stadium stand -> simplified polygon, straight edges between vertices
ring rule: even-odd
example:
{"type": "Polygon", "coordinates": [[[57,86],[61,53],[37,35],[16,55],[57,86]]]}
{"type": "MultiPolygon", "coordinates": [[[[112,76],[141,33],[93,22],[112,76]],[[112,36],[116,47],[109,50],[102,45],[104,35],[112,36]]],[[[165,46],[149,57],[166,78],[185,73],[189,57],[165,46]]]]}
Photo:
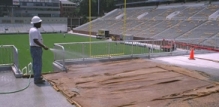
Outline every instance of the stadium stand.
{"type": "Polygon", "coordinates": [[[154,19],[154,17],[158,16],[165,12],[167,9],[154,9],[150,11],[149,14],[148,14],[143,18],[146,19],[154,19]]]}
{"type": "Polygon", "coordinates": [[[193,43],[198,43],[203,42],[206,38],[210,38],[218,33],[219,29],[219,27],[217,23],[216,25],[216,21],[208,21],[204,23],[190,31],[186,33],[178,38],[179,40],[180,38],[183,39],[197,38],[201,38],[196,41],[193,41],[193,43]]]}
{"type": "Polygon", "coordinates": [[[127,11],[127,18],[128,20],[137,19],[137,15],[138,16],[146,12],[148,12],[152,10],[153,8],[148,7],[150,8],[146,7],[148,8],[142,7],[140,8],[129,8],[125,11],[127,11]]]}
{"type": "MultiPolygon", "coordinates": [[[[174,7],[172,8],[166,8],[156,9],[158,13],[157,14],[159,15],[153,14],[155,15],[157,15],[153,17],[156,19],[161,20],[165,20],[168,15],[174,12],[179,11],[184,9],[184,7],[174,7]]],[[[150,15],[150,14],[149,13],[149,15],[150,15]]],[[[146,15],[146,17],[147,17],[147,16],[146,15]]]]}
{"type": "MultiPolygon", "coordinates": [[[[195,43],[203,43],[203,42],[207,45],[213,45],[209,42],[214,42],[214,38],[219,37],[214,35],[219,34],[219,25],[217,21],[219,17],[217,13],[219,10],[219,4],[210,4],[212,5],[202,3],[198,4],[187,4],[177,5],[163,5],[156,7],[143,7],[127,8],[126,10],[127,12],[125,24],[124,23],[124,10],[120,8],[112,11],[107,14],[101,18],[95,19],[97,20],[92,21],[92,32],[96,32],[100,29],[108,29],[112,35],[130,34],[139,39],[139,37],[143,39],[187,39],[194,38],[188,42],[195,43]],[[199,38],[195,42],[195,38],[199,38]],[[206,40],[211,38],[213,40],[206,40]],[[126,25],[126,27],[123,26],[126,25]]],[[[85,33],[89,31],[89,23],[87,23],[74,29],[74,32],[78,32],[82,31],[85,33]]]]}
{"type": "Polygon", "coordinates": [[[54,32],[61,32],[59,31],[63,32],[66,32],[67,31],[67,27],[66,24],[51,24],[49,25],[53,28],[54,32]]]}
{"type": "Polygon", "coordinates": [[[185,20],[187,21],[181,21],[181,22],[177,24],[173,27],[170,29],[168,29],[163,32],[159,34],[154,36],[154,38],[159,39],[159,38],[168,39],[174,39],[180,36],[181,35],[182,35],[193,29],[204,22],[206,21],[189,20],[185,20]]]}
{"type": "Polygon", "coordinates": [[[135,20],[132,20],[132,22],[126,26],[128,27],[126,33],[128,34],[132,34],[133,35],[139,32],[141,29],[139,28],[138,27],[142,25],[148,21],[135,20]]]}
{"type": "Polygon", "coordinates": [[[97,23],[97,24],[96,28],[94,25],[93,27],[95,27],[95,30],[93,31],[96,31],[100,28],[107,28],[107,29],[111,26],[112,26],[117,22],[114,20],[101,20],[101,22],[97,23]]]}
{"type": "Polygon", "coordinates": [[[187,7],[184,7],[186,8],[181,11],[179,11],[181,12],[172,19],[179,20],[184,20],[192,16],[204,8],[204,6],[196,6],[192,7],[191,6],[187,7]]]}
{"type": "MultiPolygon", "coordinates": [[[[26,18],[26,17],[22,19],[20,18],[19,20],[22,20],[23,23],[15,23],[15,20],[18,20],[16,17],[10,18],[10,23],[1,23],[2,22],[4,21],[2,20],[9,20],[6,18],[2,17],[1,19],[0,17],[0,33],[28,33],[30,28],[32,27],[32,26],[29,21],[32,18],[26,18]]],[[[41,18],[43,19],[43,23],[41,28],[40,29],[41,32],[44,33],[48,33],[61,32],[59,31],[63,32],[67,32],[67,19],[65,18],[41,18]],[[57,22],[54,22],[55,21],[57,22]]]]}
{"type": "MultiPolygon", "coordinates": [[[[219,46],[219,33],[218,33],[210,39],[208,39],[205,41],[204,42],[205,45],[216,46],[219,46]]],[[[218,47],[218,48],[219,48],[219,47],[218,47]]]]}
{"type": "Polygon", "coordinates": [[[4,26],[7,34],[8,33],[16,33],[19,32],[15,30],[17,29],[15,29],[13,24],[2,24],[2,26],[4,26]]]}
{"type": "Polygon", "coordinates": [[[0,26],[0,33],[5,33],[5,31],[4,26],[0,26]]]}
{"type": "MultiPolygon", "coordinates": [[[[29,24],[1,24],[0,27],[0,33],[28,33],[30,28],[33,27],[29,24]]],[[[63,32],[67,32],[67,25],[65,24],[43,24],[41,28],[40,29],[41,32],[44,33],[48,33],[61,32],[59,31],[63,32]]]]}
{"type": "MultiPolygon", "coordinates": [[[[7,4],[7,2],[2,2],[2,5],[0,5],[0,33],[28,33],[30,28],[30,27],[34,26],[30,24],[31,17],[36,16],[36,15],[42,18],[43,21],[42,28],[40,28],[41,33],[42,32],[50,33],[57,32],[67,32],[67,26],[68,22],[67,17],[60,17],[63,12],[60,12],[63,7],[59,5],[63,4],[63,6],[70,5],[73,7],[70,8],[74,7],[73,5],[74,3],[69,2],[67,3],[63,1],[63,2],[59,0],[15,0],[18,2],[13,2],[13,4],[7,4]]],[[[7,1],[11,1],[13,0],[9,0],[7,1]]]]}
{"type": "Polygon", "coordinates": [[[107,17],[106,15],[104,19],[107,20],[107,19],[110,20],[111,19],[112,20],[113,19],[114,20],[116,16],[117,16],[123,13],[124,11],[121,9],[118,9],[114,10],[114,12],[110,14],[107,15],[107,17]]]}
{"type": "Polygon", "coordinates": [[[212,5],[205,7],[205,8],[196,14],[192,17],[193,20],[202,19],[203,19],[207,20],[210,15],[215,12],[219,9],[219,6],[217,5],[212,5]]]}
{"type": "Polygon", "coordinates": [[[153,20],[147,21],[148,20],[144,21],[141,21],[142,23],[134,27],[127,31],[127,33],[134,35],[138,33],[143,31],[143,30],[151,27],[158,24],[159,23],[161,22],[157,20],[153,20]]]}
{"type": "Polygon", "coordinates": [[[43,24],[42,27],[44,30],[44,31],[49,32],[54,32],[54,29],[48,24],[43,24]]]}
{"type": "Polygon", "coordinates": [[[158,34],[167,29],[172,27],[174,25],[178,23],[180,21],[176,20],[165,20],[157,24],[154,24],[156,25],[151,27],[147,29],[146,29],[136,35],[139,37],[145,37],[150,38],[157,34],[158,34]]]}

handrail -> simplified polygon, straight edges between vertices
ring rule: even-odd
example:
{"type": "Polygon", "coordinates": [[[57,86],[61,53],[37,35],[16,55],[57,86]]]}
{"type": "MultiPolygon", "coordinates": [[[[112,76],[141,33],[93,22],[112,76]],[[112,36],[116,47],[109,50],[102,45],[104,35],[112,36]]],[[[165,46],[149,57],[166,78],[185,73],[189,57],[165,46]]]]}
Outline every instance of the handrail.
{"type": "Polygon", "coordinates": [[[13,45],[0,45],[0,49],[2,47],[12,47],[13,49],[13,56],[14,60],[13,58],[13,64],[17,67],[15,68],[19,69],[19,65],[18,56],[18,49],[13,45]]]}
{"type": "Polygon", "coordinates": [[[136,57],[140,56],[149,58],[154,57],[165,55],[187,55],[190,47],[196,47],[197,51],[202,52],[207,52],[214,51],[218,52],[219,50],[219,46],[212,47],[210,46],[205,45],[204,43],[200,44],[194,44],[192,40],[202,40],[202,38],[192,38],[188,39],[175,39],[177,40],[169,39],[149,40],[138,40],[118,41],[100,41],[84,42],[80,42],[60,43],[55,43],[53,47],[62,49],[63,53],[59,54],[53,53],[59,57],[56,58],[55,56],[54,61],[59,63],[65,69],[66,69],[66,65],[67,63],[71,63],[73,61],[83,61],[93,59],[109,59],[123,57],[136,57]],[[68,55],[68,51],[77,51],[81,53],[82,55],[86,55],[88,56],[76,57],[73,54],[72,57],[68,55]],[[93,54],[90,54],[91,50],[89,50],[91,47],[87,46],[88,44],[92,44],[92,49],[93,54]],[[67,48],[72,46],[76,49],[74,50],[70,50],[73,48],[67,48]],[[98,48],[99,45],[102,45],[102,48],[98,48]],[[100,53],[96,52],[100,50],[100,53]],[[208,50],[206,51],[201,51],[203,50],[208,50]]]}

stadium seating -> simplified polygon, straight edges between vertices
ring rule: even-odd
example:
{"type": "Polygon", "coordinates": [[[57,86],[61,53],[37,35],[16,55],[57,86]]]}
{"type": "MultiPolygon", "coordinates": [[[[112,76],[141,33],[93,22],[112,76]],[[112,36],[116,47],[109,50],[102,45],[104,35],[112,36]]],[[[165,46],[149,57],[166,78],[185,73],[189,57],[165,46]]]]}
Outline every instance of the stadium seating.
{"type": "Polygon", "coordinates": [[[219,46],[219,34],[218,32],[215,36],[210,39],[208,39],[205,41],[204,42],[205,45],[211,46],[219,48],[219,47],[216,46],[219,46]]]}
{"type": "Polygon", "coordinates": [[[25,33],[26,32],[24,28],[23,30],[23,25],[17,24],[15,24],[14,27],[17,31],[21,33],[25,33]]]}
{"type": "Polygon", "coordinates": [[[164,12],[165,12],[166,9],[154,9],[150,11],[149,14],[144,17],[144,19],[152,19],[156,16],[158,16],[162,14],[164,12]]]}
{"type": "Polygon", "coordinates": [[[0,26],[0,33],[5,33],[5,27],[4,26],[0,26]]]}
{"type": "Polygon", "coordinates": [[[199,12],[201,10],[205,8],[204,6],[195,6],[193,7],[189,6],[191,7],[184,7],[186,8],[181,10],[183,11],[180,11],[180,13],[172,19],[179,19],[177,20],[181,19],[179,20],[184,20],[191,17],[195,14],[199,12]]]}
{"type": "MultiPolygon", "coordinates": [[[[141,20],[139,21],[139,20],[132,20],[132,22],[126,26],[128,27],[126,32],[128,34],[134,35],[143,30],[141,28],[139,28],[139,26],[143,26],[143,25],[146,25],[145,23],[150,21],[142,21],[141,20]]],[[[148,24],[147,25],[148,25],[148,24]]]]}
{"type": "Polygon", "coordinates": [[[14,26],[18,31],[18,32],[22,33],[26,33],[30,31],[29,30],[31,27],[31,25],[25,24],[14,24],[14,26]]]}
{"type": "Polygon", "coordinates": [[[166,21],[163,21],[159,23],[154,25],[155,26],[151,25],[153,26],[149,28],[144,30],[136,35],[136,36],[140,37],[144,37],[151,38],[155,35],[158,34],[167,29],[170,28],[176,24],[180,22],[177,20],[170,20],[172,21],[168,20],[164,20],[166,21]]]}
{"type": "Polygon", "coordinates": [[[12,24],[1,24],[1,25],[3,29],[4,33],[16,33],[16,30],[12,24]]]}
{"type": "Polygon", "coordinates": [[[153,9],[151,8],[147,8],[141,7],[143,8],[129,8],[125,11],[127,11],[127,18],[128,20],[137,19],[137,15],[138,16],[146,12],[149,12],[153,9]]]}
{"type": "Polygon", "coordinates": [[[184,39],[182,38],[202,38],[204,39],[209,38],[217,34],[219,30],[219,27],[216,21],[208,21],[202,24],[196,28],[190,31],[178,38],[178,39],[180,38],[184,39]]]}
{"type": "MultiPolygon", "coordinates": [[[[219,27],[217,23],[216,25],[216,21],[206,21],[206,22],[202,24],[196,28],[190,31],[176,39],[187,39],[187,41],[185,41],[185,42],[197,44],[201,44],[201,43],[205,42],[205,44],[207,44],[206,41],[214,41],[214,40],[213,36],[217,34],[219,29],[218,27],[219,27]]],[[[207,45],[212,46],[212,44],[208,42],[209,44],[207,45]]],[[[217,46],[219,46],[218,44],[217,46]]]]}
{"type": "MultiPolygon", "coordinates": [[[[1,24],[0,27],[0,33],[28,33],[30,28],[33,26],[30,24],[1,24]]],[[[41,33],[48,32],[46,33],[51,32],[49,33],[56,32],[67,32],[67,25],[65,24],[43,24],[41,28],[39,29],[41,33]]]]}
{"type": "Polygon", "coordinates": [[[193,16],[192,19],[195,19],[193,20],[198,19],[203,19],[207,20],[208,19],[208,15],[209,16],[213,13],[217,11],[219,8],[219,6],[217,5],[210,5],[212,6],[208,6],[206,7],[198,13],[193,16]]]}
{"type": "Polygon", "coordinates": [[[63,32],[66,32],[67,30],[67,26],[64,24],[50,24],[51,28],[55,31],[53,32],[61,32],[59,31],[63,32]]]}
{"type": "Polygon", "coordinates": [[[54,32],[54,29],[48,24],[43,24],[42,27],[45,31],[46,32],[54,32]]]}
{"type": "Polygon", "coordinates": [[[127,33],[137,36],[138,33],[143,31],[144,30],[149,28],[152,27],[152,26],[157,24],[161,22],[157,20],[143,20],[145,21],[140,21],[140,24],[136,25],[138,26],[133,27],[127,31],[127,33]]]}
{"type": "MultiPolygon", "coordinates": [[[[184,5],[167,6],[149,7],[144,7],[126,8],[126,23],[124,23],[123,9],[117,9],[111,12],[105,16],[97,19],[92,22],[92,32],[96,32],[100,29],[108,29],[110,32],[110,34],[115,34],[120,35],[124,33],[133,35],[135,37],[147,38],[158,39],[186,39],[184,40],[190,39],[186,42],[197,43],[204,43],[210,45],[215,42],[214,38],[219,37],[214,35],[219,34],[219,23],[216,22],[218,21],[213,19],[209,20],[210,16],[217,17],[212,14],[219,10],[219,4],[207,5],[202,4],[194,5],[188,5],[184,4],[184,5]],[[200,38],[198,39],[191,39],[192,38],[200,38]],[[207,40],[211,38],[213,40],[207,40]],[[176,15],[173,14],[177,13],[176,15]],[[137,17],[140,16],[140,18],[137,17]],[[168,17],[171,16],[171,18],[168,17]],[[126,27],[123,26],[126,25],[126,27]]],[[[85,24],[74,29],[76,31],[89,31],[89,24],[85,24]]]]}
{"type": "MultiPolygon", "coordinates": [[[[163,9],[157,9],[157,12],[159,13],[154,14],[155,15],[156,15],[156,16],[153,17],[156,19],[161,20],[165,20],[168,15],[174,12],[179,11],[185,8],[183,7],[177,7],[173,8],[169,8],[165,9],[167,8],[163,9]],[[157,15],[156,14],[157,14],[159,15],[157,15]]],[[[149,13],[149,15],[150,15],[150,14],[149,13]]],[[[147,17],[147,16],[146,15],[146,17],[147,17]]]]}
{"type": "Polygon", "coordinates": [[[118,9],[112,13],[108,15],[103,19],[108,20],[106,19],[110,20],[114,20],[116,16],[117,16],[123,13],[123,10],[122,9],[118,9]]]}
{"type": "Polygon", "coordinates": [[[204,22],[206,21],[189,20],[191,21],[185,20],[187,21],[181,21],[181,22],[177,24],[173,27],[172,28],[165,31],[160,34],[157,35],[153,38],[161,39],[159,38],[168,39],[174,39],[180,36],[181,35],[185,34],[186,35],[185,33],[193,29],[198,26],[204,22]]]}

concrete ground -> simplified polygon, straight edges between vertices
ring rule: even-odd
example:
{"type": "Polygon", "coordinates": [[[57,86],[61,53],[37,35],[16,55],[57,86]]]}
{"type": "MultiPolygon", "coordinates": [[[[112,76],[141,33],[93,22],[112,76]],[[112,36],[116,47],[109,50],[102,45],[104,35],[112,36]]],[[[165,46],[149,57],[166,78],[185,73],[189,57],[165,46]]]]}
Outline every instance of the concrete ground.
{"type": "Polygon", "coordinates": [[[184,56],[180,56],[166,57],[153,58],[150,60],[157,62],[168,64],[175,65],[187,68],[189,69],[203,72],[207,74],[214,80],[219,81],[219,53],[212,53],[210,54],[201,54],[195,55],[195,60],[191,60],[187,59],[190,57],[188,55],[184,56]],[[209,61],[212,60],[214,61],[209,61]]]}
{"type": "MultiPolygon", "coordinates": [[[[7,94],[0,94],[0,106],[3,107],[74,107],[76,106],[71,105],[61,93],[57,92],[52,88],[48,82],[47,82],[43,85],[36,85],[33,83],[33,79],[31,79],[30,87],[25,90],[17,93],[7,94]]],[[[29,79],[25,79],[21,78],[20,79],[16,79],[13,74],[12,71],[0,71],[0,93],[10,91],[18,90],[22,88],[26,87],[29,82],[29,79]]]]}
{"type": "MultiPolygon", "coordinates": [[[[33,79],[31,79],[30,87],[23,91],[17,93],[7,94],[0,94],[0,105],[4,105],[4,107],[31,107],[29,106],[38,107],[76,107],[72,105],[71,105],[61,93],[57,92],[51,87],[49,83],[47,83],[43,85],[36,85],[33,83],[33,79]]],[[[188,60],[189,56],[188,55],[184,56],[177,56],[165,57],[153,58],[150,60],[157,62],[174,65],[183,67],[194,70],[200,71],[205,73],[209,75],[213,81],[214,80],[219,81],[219,61],[219,53],[213,53],[209,54],[203,54],[195,55],[196,60],[188,60]],[[205,59],[209,59],[210,60],[205,60],[205,59]],[[209,61],[212,60],[214,61],[209,61]]],[[[22,79],[24,78],[16,79],[11,71],[0,71],[0,92],[11,91],[20,89],[24,87],[28,84],[28,79],[22,79]]]]}

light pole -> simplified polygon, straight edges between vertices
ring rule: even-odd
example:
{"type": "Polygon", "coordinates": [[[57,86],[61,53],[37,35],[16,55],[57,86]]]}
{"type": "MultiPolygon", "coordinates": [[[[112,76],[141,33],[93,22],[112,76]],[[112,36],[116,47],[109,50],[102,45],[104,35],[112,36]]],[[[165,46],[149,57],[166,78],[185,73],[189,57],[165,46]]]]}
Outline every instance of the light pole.
{"type": "Polygon", "coordinates": [[[99,4],[100,6],[99,0],[98,1],[98,18],[99,16],[100,9],[99,4]]]}

